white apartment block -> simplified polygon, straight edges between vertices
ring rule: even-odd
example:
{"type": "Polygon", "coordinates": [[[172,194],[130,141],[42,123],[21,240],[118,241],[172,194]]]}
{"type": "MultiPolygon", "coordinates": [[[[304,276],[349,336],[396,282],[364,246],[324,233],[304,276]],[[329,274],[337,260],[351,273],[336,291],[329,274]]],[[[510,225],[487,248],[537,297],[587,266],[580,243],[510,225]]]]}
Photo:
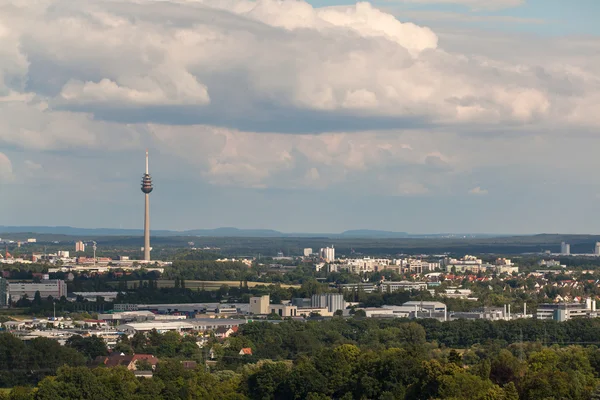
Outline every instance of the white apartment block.
{"type": "Polygon", "coordinates": [[[335,250],[333,246],[333,245],[330,247],[322,248],[321,251],[321,255],[323,259],[327,262],[331,262],[335,261],[335,250]]]}
{"type": "Polygon", "coordinates": [[[399,272],[404,273],[413,273],[420,274],[428,272],[440,268],[440,263],[432,263],[419,259],[408,258],[406,259],[400,259],[394,260],[394,264],[400,266],[399,272]]]}
{"type": "Polygon", "coordinates": [[[75,251],[78,252],[84,252],[85,250],[85,243],[81,241],[79,241],[75,243],[75,251]]]}
{"type": "Polygon", "coordinates": [[[340,265],[340,269],[345,269],[352,273],[358,274],[366,272],[371,272],[380,271],[384,269],[391,264],[392,261],[388,259],[376,259],[367,257],[362,259],[347,259],[344,264],[340,265]]]}
{"type": "Polygon", "coordinates": [[[477,273],[482,270],[483,270],[482,265],[483,265],[482,260],[470,255],[465,255],[463,258],[459,259],[448,258],[444,260],[444,264],[446,272],[464,272],[469,271],[473,273],[477,273]]]}
{"type": "Polygon", "coordinates": [[[41,298],[46,299],[49,295],[56,299],[60,299],[63,296],[67,297],[67,284],[62,280],[44,280],[39,283],[9,283],[9,288],[11,301],[16,301],[26,295],[28,299],[32,300],[37,292],[39,291],[41,298]]]}

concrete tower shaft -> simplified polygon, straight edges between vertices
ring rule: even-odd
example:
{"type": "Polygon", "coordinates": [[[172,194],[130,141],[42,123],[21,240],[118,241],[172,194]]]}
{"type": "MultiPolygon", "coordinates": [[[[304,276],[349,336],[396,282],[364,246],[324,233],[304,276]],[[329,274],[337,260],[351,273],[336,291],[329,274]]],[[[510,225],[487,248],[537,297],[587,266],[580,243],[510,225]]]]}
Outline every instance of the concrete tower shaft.
{"type": "Polygon", "coordinates": [[[142,178],[141,190],[145,195],[145,206],[144,229],[144,245],[143,249],[145,261],[150,261],[150,214],[149,193],[153,191],[153,186],[151,177],[149,173],[148,162],[148,151],[146,151],[146,156],[145,160],[146,164],[145,169],[145,173],[142,178]]]}

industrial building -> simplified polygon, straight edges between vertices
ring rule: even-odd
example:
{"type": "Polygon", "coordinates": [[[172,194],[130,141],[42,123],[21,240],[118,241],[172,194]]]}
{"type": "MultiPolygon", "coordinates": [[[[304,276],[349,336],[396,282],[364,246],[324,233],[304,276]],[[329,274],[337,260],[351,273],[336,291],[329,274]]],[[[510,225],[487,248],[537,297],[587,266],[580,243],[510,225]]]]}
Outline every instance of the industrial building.
{"type": "Polygon", "coordinates": [[[15,283],[9,283],[9,289],[11,301],[16,301],[25,296],[32,300],[35,296],[36,292],[40,293],[41,298],[46,299],[49,295],[56,299],[60,299],[63,296],[67,297],[67,284],[62,280],[53,280],[45,279],[38,283],[25,283],[21,282],[15,283]]]}
{"type": "Polygon", "coordinates": [[[534,318],[541,320],[553,320],[561,322],[569,320],[573,318],[593,318],[598,317],[598,312],[596,309],[596,301],[588,298],[585,303],[550,303],[538,305],[537,311],[534,318]]]}
{"type": "Polygon", "coordinates": [[[257,315],[264,315],[269,314],[270,296],[268,295],[257,297],[250,297],[250,306],[249,313],[257,315]]]}
{"type": "Polygon", "coordinates": [[[326,308],[329,313],[334,313],[339,310],[344,310],[346,307],[346,305],[342,294],[330,293],[325,294],[316,294],[311,297],[310,307],[317,308],[326,308]]]}

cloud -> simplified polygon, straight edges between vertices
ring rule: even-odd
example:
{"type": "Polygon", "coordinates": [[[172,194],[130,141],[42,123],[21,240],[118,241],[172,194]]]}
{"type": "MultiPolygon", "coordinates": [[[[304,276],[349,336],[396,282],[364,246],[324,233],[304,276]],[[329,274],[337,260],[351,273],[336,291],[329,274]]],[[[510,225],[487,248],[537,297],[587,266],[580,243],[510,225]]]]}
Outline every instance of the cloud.
{"type": "Polygon", "coordinates": [[[397,3],[431,4],[455,4],[465,6],[475,11],[492,10],[498,10],[517,7],[525,4],[525,0],[383,0],[384,2],[397,3]]]}
{"type": "MultiPolygon", "coordinates": [[[[549,181],[583,185],[594,181],[596,166],[594,150],[600,120],[594,106],[600,102],[600,56],[593,52],[600,45],[595,38],[564,39],[465,31],[436,31],[408,22],[400,12],[397,19],[367,3],[340,7],[315,8],[301,1],[103,1],[74,3],[66,0],[43,0],[35,3],[12,0],[0,4],[0,39],[8,44],[0,47],[0,147],[10,163],[11,176],[33,191],[45,181],[59,182],[61,192],[78,191],[81,182],[94,181],[94,195],[121,201],[105,193],[138,194],[138,157],[147,146],[152,150],[154,176],[163,188],[187,188],[190,197],[220,193],[290,193],[318,197],[325,193],[342,198],[369,196],[380,199],[394,195],[393,201],[443,199],[488,193],[478,183],[494,188],[494,195],[549,181]],[[557,168],[555,159],[569,159],[557,168]]],[[[163,191],[155,192],[159,204],[163,191]]]]}
{"type": "MultiPolygon", "coordinates": [[[[0,6],[0,25],[10,45],[0,51],[0,103],[46,104],[43,114],[61,113],[84,114],[88,118],[126,124],[154,123],[159,124],[212,125],[247,131],[309,133],[414,128],[464,124],[482,126],[501,124],[523,125],[560,122],[558,115],[565,115],[571,124],[598,125],[589,104],[600,92],[594,85],[577,94],[553,91],[555,86],[593,82],[597,74],[593,63],[575,72],[567,58],[543,65],[544,75],[535,59],[517,66],[493,58],[447,50],[439,46],[438,36],[429,28],[402,21],[364,1],[351,6],[315,8],[304,2],[206,0],[202,1],[102,1],[75,3],[65,0],[47,0],[31,5],[13,0],[0,6]]],[[[53,135],[44,135],[43,143],[53,141],[53,135]]]]}
{"type": "Polygon", "coordinates": [[[469,189],[469,194],[474,195],[487,195],[489,190],[483,189],[482,188],[478,186],[474,188],[470,190],[469,189]]]}
{"type": "Polygon", "coordinates": [[[406,19],[421,21],[436,22],[457,22],[461,23],[466,22],[485,22],[509,24],[520,24],[537,25],[546,24],[550,21],[544,19],[521,17],[509,15],[480,15],[467,12],[463,13],[447,11],[423,10],[417,10],[395,5],[387,5],[382,7],[383,10],[406,19]]]}
{"type": "Polygon", "coordinates": [[[12,164],[9,158],[4,154],[0,152],[0,182],[5,183],[13,181],[14,179],[12,164]]]}

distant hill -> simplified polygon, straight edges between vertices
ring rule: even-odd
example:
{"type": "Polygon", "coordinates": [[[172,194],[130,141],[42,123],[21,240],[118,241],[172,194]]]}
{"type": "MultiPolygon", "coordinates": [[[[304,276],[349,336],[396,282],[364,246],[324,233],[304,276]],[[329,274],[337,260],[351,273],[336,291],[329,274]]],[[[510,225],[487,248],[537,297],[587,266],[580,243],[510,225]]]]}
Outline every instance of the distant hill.
{"type": "Polygon", "coordinates": [[[347,230],[338,235],[339,237],[358,238],[370,237],[377,238],[403,238],[410,237],[409,233],[403,232],[398,232],[375,230],[347,230]]]}
{"type": "MultiPolygon", "coordinates": [[[[65,226],[47,227],[49,226],[0,226],[0,234],[22,233],[41,234],[53,234],[73,236],[138,236],[143,235],[143,229],[124,229],[102,228],[77,228],[65,226]]],[[[275,237],[284,236],[285,234],[274,230],[248,229],[249,230],[226,227],[214,229],[200,229],[184,231],[156,230],[151,231],[152,236],[189,236],[234,237],[275,237]]]]}
{"type": "Polygon", "coordinates": [[[226,237],[276,237],[287,236],[283,233],[275,230],[265,229],[240,229],[232,227],[221,227],[223,228],[209,229],[203,229],[189,230],[176,233],[179,234],[194,236],[226,237]]]}
{"type": "MultiPolygon", "coordinates": [[[[505,237],[510,235],[476,234],[412,234],[405,232],[399,232],[363,229],[349,230],[339,233],[286,233],[270,229],[241,229],[233,227],[223,227],[214,229],[197,229],[181,231],[165,230],[151,230],[152,236],[187,236],[210,237],[241,237],[274,238],[298,237],[305,238],[327,238],[352,239],[361,238],[384,239],[420,238],[482,238],[505,237]]],[[[142,229],[87,228],[78,228],[67,226],[0,226],[0,236],[10,234],[30,235],[43,234],[89,237],[110,236],[140,236],[144,234],[142,229]]]]}

